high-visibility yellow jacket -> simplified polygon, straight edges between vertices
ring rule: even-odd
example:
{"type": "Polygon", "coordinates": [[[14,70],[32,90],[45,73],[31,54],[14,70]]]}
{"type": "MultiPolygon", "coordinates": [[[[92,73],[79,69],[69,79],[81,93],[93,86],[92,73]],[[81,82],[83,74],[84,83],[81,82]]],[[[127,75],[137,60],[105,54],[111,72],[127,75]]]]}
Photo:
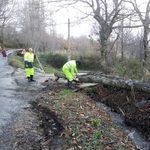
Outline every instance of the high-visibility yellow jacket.
{"type": "Polygon", "coordinates": [[[67,69],[72,75],[76,74],[78,72],[76,64],[76,61],[75,60],[71,60],[69,61],[63,65],[63,70],[67,69]]]}
{"type": "Polygon", "coordinates": [[[26,52],[24,55],[24,61],[31,62],[33,63],[34,61],[34,54],[29,52],[26,52]]]}
{"type": "Polygon", "coordinates": [[[30,53],[29,52],[25,52],[24,57],[24,61],[28,61],[30,56],[30,53]]]}
{"type": "Polygon", "coordinates": [[[24,58],[25,68],[33,68],[34,56],[34,54],[30,52],[26,52],[24,55],[24,58]]]}

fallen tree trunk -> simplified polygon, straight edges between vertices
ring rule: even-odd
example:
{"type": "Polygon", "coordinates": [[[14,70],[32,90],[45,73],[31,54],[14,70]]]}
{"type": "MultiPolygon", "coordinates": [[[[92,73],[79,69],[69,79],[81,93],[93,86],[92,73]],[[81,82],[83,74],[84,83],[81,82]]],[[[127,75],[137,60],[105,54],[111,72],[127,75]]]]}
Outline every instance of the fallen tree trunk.
{"type": "Polygon", "coordinates": [[[134,80],[128,79],[130,80],[124,80],[126,79],[116,76],[107,75],[100,73],[89,73],[89,74],[81,76],[78,76],[80,82],[84,82],[84,83],[88,82],[93,83],[99,83],[110,86],[118,88],[121,88],[131,90],[143,91],[144,92],[150,93],[150,83],[143,83],[142,81],[134,80]]]}
{"type": "MultiPolygon", "coordinates": [[[[80,82],[89,83],[99,83],[110,86],[118,88],[126,89],[131,90],[143,91],[144,92],[150,93],[150,83],[143,83],[142,81],[134,80],[128,79],[130,80],[125,80],[125,79],[118,76],[107,75],[102,73],[89,73],[85,75],[78,75],[79,80],[80,82]]],[[[60,80],[58,79],[61,78],[67,79],[66,78],[64,74],[60,72],[58,72],[54,73],[54,74],[56,78],[56,81],[60,80]]]]}
{"type": "Polygon", "coordinates": [[[66,79],[65,75],[61,72],[55,72],[54,75],[56,77],[55,81],[57,81],[61,78],[66,79]]]}

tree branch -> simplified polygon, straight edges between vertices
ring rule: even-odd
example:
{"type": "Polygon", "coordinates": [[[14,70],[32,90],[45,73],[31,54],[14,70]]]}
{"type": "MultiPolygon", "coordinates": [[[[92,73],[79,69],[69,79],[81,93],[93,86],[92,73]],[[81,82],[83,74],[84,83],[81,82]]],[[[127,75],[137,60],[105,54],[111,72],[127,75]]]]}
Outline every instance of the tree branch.
{"type": "Polygon", "coordinates": [[[143,25],[132,26],[128,25],[130,26],[116,26],[112,27],[112,29],[123,28],[136,28],[143,27],[143,25]]]}

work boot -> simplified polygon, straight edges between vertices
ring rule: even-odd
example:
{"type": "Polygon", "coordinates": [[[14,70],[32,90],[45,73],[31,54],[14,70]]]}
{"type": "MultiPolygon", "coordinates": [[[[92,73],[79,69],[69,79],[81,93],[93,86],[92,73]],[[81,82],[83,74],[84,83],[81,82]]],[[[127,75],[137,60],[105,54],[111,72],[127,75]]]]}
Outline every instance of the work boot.
{"type": "Polygon", "coordinates": [[[75,89],[75,87],[71,81],[68,81],[68,87],[71,89],[75,89]]]}
{"type": "Polygon", "coordinates": [[[30,81],[31,83],[31,78],[29,77],[27,77],[29,83],[30,81]]]}
{"type": "Polygon", "coordinates": [[[36,80],[33,79],[33,75],[30,75],[30,79],[32,83],[33,82],[36,80]]]}
{"type": "Polygon", "coordinates": [[[66,84],[65,82],[65,86],[68,87],[69,87],[69,82],[68,79],[66,84]]]}

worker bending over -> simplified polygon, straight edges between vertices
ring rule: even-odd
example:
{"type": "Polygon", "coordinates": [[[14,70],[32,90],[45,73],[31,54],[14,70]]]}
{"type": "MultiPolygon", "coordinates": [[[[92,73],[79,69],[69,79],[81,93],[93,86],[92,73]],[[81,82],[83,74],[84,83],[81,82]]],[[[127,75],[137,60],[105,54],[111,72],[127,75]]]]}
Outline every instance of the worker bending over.
{"type": "Polygon", "coordinates": [[[35,57],[33,51],[33,49],[31,48],[27,49],[26,50],[26,51],[24,55],[24,59],[25,69],[26,76],[29,82],[36,81],[33,79],[34,73],[34,65],[33,67],[34,57],[35,57]]]}
{"type": "Polygon", "coordinates": [[[73,84],[73,81],[76,81],[77,74],[78,72],[77,67],[81,64],[80,61],[72,60],[69,61],[64,64],[62,69],[64,74],[65,74],[66,78],[67,78],[68,82],[67,86],[72,89],[74,89],[75,88],[73,84]]]}

